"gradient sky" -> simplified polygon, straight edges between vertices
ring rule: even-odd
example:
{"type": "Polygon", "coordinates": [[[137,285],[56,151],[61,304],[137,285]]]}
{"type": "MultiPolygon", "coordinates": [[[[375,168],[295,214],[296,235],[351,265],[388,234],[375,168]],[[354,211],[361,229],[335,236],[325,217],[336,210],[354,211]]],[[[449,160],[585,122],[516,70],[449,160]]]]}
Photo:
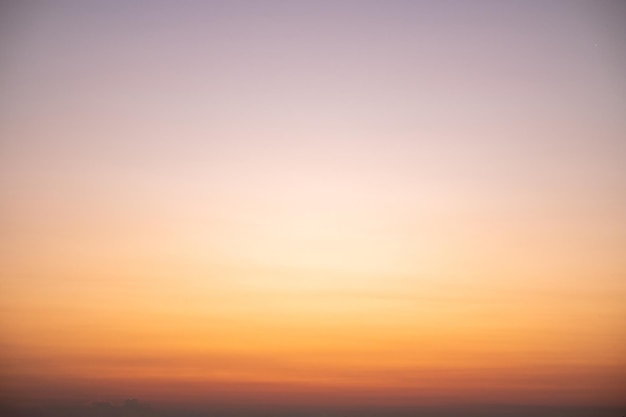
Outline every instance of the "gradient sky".
{"type": "Polygon", "coordinates": [[[443,1],[60,1],[4,3],[0,28],[2,244],[0,369],[3,399],[14,403],[136,398],[165,403],[225,402],[387,404],[491,403],[593,405],[623,404],[626,372],[626,6],[616,1],[443,1]]]}

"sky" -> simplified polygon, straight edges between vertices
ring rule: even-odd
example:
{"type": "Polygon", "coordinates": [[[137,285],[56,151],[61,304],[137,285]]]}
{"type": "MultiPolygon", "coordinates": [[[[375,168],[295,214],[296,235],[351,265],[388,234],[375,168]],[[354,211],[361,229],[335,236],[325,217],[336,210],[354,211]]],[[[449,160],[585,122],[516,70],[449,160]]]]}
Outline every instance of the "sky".
{"type": "Polygon", "coordinates": [[[367,407],[503,404],[585,407],[625,406],[626,378],[626,113],[626,7],[618,1],[271,1],[70,1],[5,2],[0,8],[1,159],[0,401],[14,405],[77,404],[138,398],[157,405],[258,404],[295,407],[313,404],[367,407]]]}

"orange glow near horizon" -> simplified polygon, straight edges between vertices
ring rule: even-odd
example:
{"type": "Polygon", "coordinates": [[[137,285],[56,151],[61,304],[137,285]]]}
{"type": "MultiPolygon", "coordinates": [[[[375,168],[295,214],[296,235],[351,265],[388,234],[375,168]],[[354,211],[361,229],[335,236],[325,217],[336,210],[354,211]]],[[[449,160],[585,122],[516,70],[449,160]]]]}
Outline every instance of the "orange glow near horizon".
{"type": "Polygon", "coordinates": [[[159,4],[143,14],[128,5],[108,9],[98,2],[77,3],[64,12],[45,5],[16,7],[7,49],[4,127],[2,273],[0,304],[0,400],[15,403],[137,398],[159,404],[247,403],[380,405],[493,404],[622,405],[626,386],[626,201],[624,97],[621,74],[623,51],[613,45],[606,10],[561,5],[560,30],[552,32],[553,18],[523,4],[448,8],[392,1],[386,6],[285,5],[261,9],[211,2],[185,10],[159,4]],[[456,39],[446,35],[451,26],[465,32],[456,39]],[[533,31],[514,23],[532,22],[533,31]]]}

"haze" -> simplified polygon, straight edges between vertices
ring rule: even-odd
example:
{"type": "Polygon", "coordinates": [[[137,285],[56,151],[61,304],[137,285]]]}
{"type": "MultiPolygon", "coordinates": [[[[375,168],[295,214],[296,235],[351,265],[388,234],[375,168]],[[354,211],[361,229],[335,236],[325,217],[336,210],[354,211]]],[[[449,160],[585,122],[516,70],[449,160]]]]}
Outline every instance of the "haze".
{"type": "Polygon", "coordinates": [[[2,228],[0,375],[2,402],[20,410],[139,398],[157,408],[245,407],[253,414],[265,407],[310,411],[315,407],[346,407],[373,412],[386,407],[487,414],[489,404],[499,407],[564,407],[590,417],[606,407],[623,407],[626,389],[626,164],[626,7],[618,1],[226,1],[60,1],[3,3],[0,28],[2,228]]]}

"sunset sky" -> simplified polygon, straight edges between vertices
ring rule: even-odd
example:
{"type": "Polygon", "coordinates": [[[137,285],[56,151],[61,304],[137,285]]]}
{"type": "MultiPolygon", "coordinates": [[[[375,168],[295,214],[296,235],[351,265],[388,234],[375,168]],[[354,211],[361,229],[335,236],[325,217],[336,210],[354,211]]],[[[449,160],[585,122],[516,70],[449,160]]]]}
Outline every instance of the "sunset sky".
{"type": "Polygon", "coordinates": [[[626,369],[626,6],[618,1],[240,1],[62,1],[4,2],[0,7],[0,180],[1,186],[0,401],[18,405],[140,398],[155,404],[257,403],[286,405],[335,404],[362,406],[464,404],[548,404],[582,406],[625,405],[626,369]]]}

